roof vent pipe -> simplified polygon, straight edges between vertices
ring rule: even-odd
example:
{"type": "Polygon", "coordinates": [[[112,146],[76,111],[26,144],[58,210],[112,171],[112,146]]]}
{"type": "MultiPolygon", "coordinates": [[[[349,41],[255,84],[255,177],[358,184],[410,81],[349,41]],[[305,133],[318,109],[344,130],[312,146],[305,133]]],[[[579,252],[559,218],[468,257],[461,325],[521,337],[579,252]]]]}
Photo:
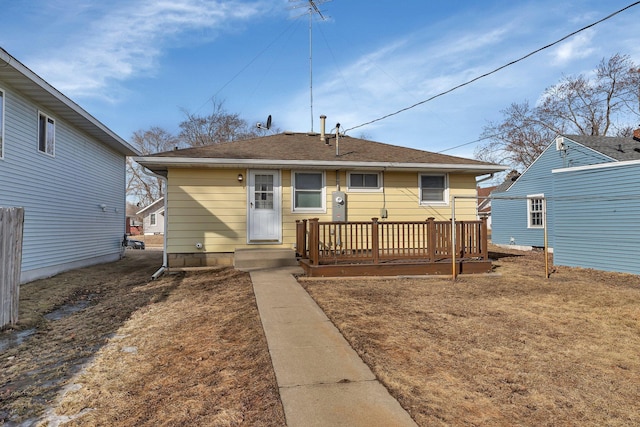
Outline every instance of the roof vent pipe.
{"type": "Polygon", "coordinates": [[[320,117],[321,131],[320,136],[321,142],[323,142],[326,144],[328,144],[327,137],[326,139],[325,132],[325,127],[326,117],[325,115],[321,115],[320,117]]]}

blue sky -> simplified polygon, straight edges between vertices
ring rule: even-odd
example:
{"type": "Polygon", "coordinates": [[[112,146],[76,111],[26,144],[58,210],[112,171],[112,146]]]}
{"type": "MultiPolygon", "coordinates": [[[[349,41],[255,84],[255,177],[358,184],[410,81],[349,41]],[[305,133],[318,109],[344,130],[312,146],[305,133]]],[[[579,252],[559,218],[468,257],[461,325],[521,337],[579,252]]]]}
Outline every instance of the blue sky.
{"type": "MultiPolygon", "coordinates": [[[[80,0],[0,0],[0,46],[128,141],[135,130],[159,126],[176,133],[187,112],[205,115],[211,110],[211,97],[223,102],[226,109],[254,124],[272,115],[274,128],[303,132],[312,130],[309,79],[309,20],[305,1],[127,0],[98,1],[80,0]]],[[[324,22],[316,15],[313,21],[313,130],[319,131],[319,115],[326,114],[328,129],[339,122],[344,130],[357,126],[409,106],[505,64],[631,4],[632,0],[508,1],[408,1],[317,0],[324,22]]],[[[513,102],[535,102],[544,90],[565,75],[589,74],[601,59],[616,53],[629,54],[634,62],[640,64],[640,4],[529,59],[449,94],[395,116],[349,131],[348,135],[427,150],[472,158],[475,143],[453,150],[448,149],[476,140],[488,120],[500,120],[500,111],[513,102]]]]}

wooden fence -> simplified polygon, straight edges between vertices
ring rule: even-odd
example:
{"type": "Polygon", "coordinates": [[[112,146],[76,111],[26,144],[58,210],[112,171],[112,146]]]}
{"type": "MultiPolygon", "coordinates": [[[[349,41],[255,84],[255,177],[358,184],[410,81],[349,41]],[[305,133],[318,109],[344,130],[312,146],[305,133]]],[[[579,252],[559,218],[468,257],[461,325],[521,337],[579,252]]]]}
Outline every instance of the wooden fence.
{"type": "Polygon", "coordinates": [[[311,265],[341,262],[364,263],[377,264],[381,262],[398,261],[417,261],[436,262],[453,258],[462,259],[477,259],[488,260],[487,219],[472,221],[456,221],[456,250],[452,249],[452,221],[437,221],[433,218],[418,222],[379,222],[377,218],[372,218],[372,222],[321,222],[317,219],[296,221],[296,244],[298,254],[304,259],[308,258],[311,265]]]}
{"type": "Polygon", "coordinates": [[[8,325],[12,325],[18,322],[19,298],[19,289],[21,269],[23,228],[24,220],[24,208],[0,208],[0,329],[8,325]]]}

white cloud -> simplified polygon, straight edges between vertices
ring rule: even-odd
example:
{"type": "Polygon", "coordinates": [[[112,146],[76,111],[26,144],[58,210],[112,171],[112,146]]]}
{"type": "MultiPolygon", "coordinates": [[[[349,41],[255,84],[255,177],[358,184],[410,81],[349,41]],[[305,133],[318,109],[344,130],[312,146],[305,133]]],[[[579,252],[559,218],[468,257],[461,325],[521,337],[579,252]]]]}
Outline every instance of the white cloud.
{"type": "Polygon", "coordinates": [[[562,66],[575,60],[589,57],[594,52],[594,48],[592,46],[592,40],[595,34],[594,30],[588,29],[576,35],[570,39],[563,42],[553,51],[552,56],[554,65],[558,66],[562,66]]]}
{"type": "Polygon", "coordinates": [[[113,91],[113,81],[121,81],[145,74],[153,75],[156,64],[166,45],[178,42],[178,36],[183,37],[178,43],[185,43],[184,36],[196,31],[199,39],[186,37],[192,43],[202,43],[215,37],[216,32],[230,29],[233,24],[250,18],[261,13],[261,2],[248,3],[235,1],[201,0],[173,0],[167,1],[143,0],[135,2],[128,2],[102,9],[99,14],[94,8],[92,15],[95,19],[88,23],[74,23],[84,27],[70,40],[59,49],[61,53],[53,57],[49,54],[45,59],[32,61],[35,70],[58,89],[72,97],[95,97],[116,100],[119,95],[113,91]]]}

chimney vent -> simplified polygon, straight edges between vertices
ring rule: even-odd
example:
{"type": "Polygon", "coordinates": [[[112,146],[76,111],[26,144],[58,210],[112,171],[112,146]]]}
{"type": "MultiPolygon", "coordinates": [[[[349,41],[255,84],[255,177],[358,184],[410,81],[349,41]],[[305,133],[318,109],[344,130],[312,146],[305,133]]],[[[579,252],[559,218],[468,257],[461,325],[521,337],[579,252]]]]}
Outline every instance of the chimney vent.
{"type": "Polygon", "coordinates": [[[325,132],[326,117],[325,115],[321,115],[320,118],[321,129],[320,136],[320,140],[326,144],[328,144],[325,132]]]}
{"type": "Polygon", "coordinates": [[[633,137],[636,141],[640,141],[640,128],[633,130],[633,137]]]}

